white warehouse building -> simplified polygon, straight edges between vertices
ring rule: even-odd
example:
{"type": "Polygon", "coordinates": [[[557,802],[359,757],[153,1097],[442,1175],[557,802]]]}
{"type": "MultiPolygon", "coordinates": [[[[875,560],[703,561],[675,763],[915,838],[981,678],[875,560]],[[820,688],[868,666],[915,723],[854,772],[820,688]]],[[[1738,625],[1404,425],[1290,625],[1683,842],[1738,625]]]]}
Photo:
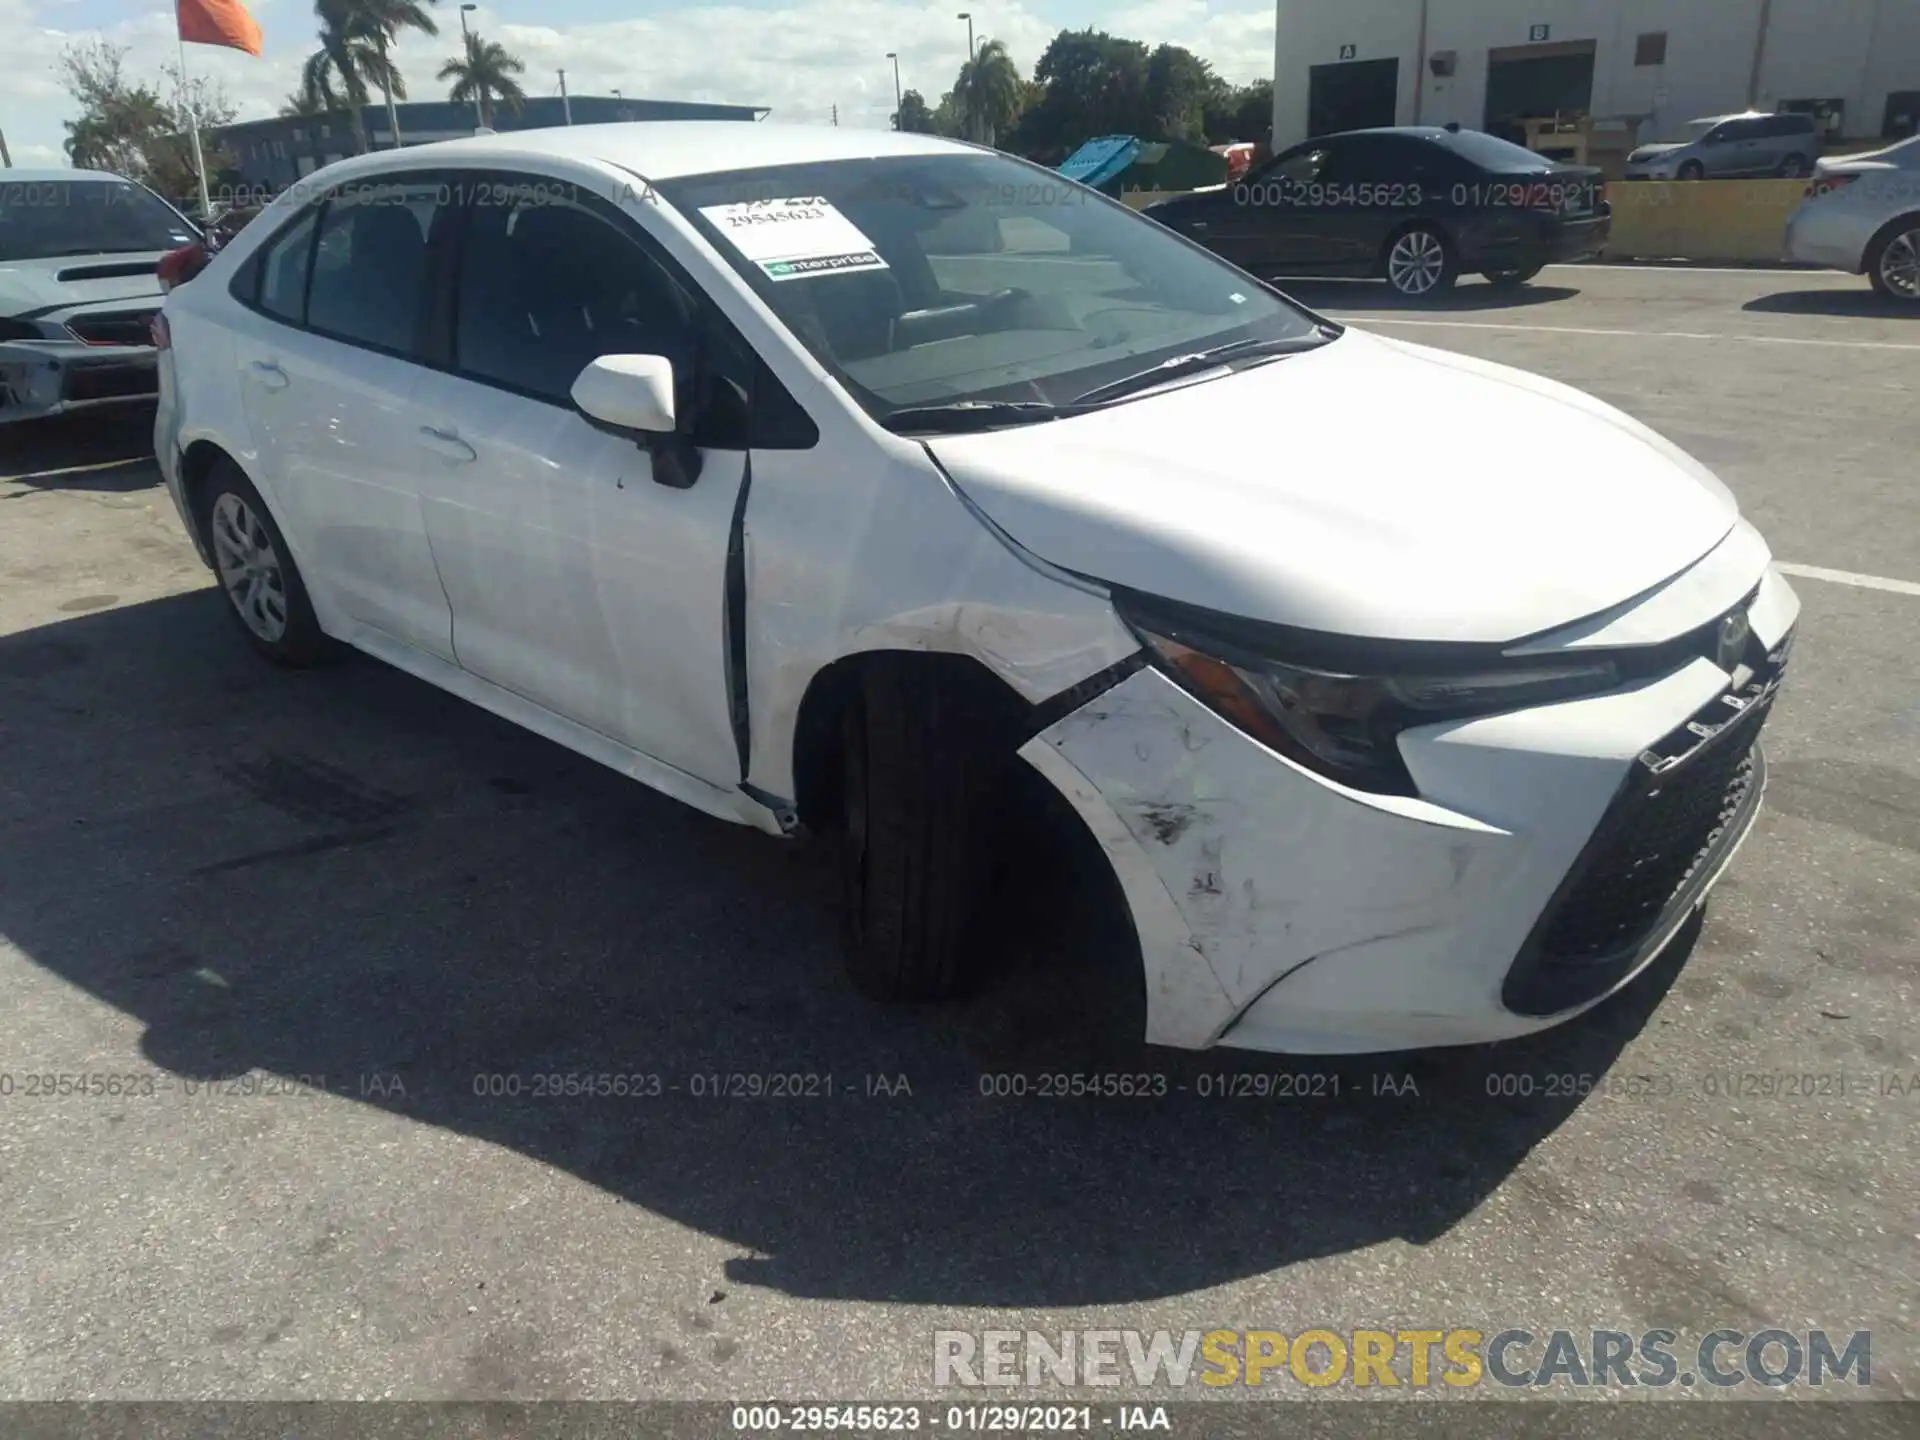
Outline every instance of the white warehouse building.
{"type": "Polygon", "coordinates": [[[1554,117],[1623,122],[1642,141],[1663,137],[1693,118],[1748,109],[1812,112],[1828,139],[1900,137],[1920,129],[1920,0],[1277,0],[1273,147],[1278,150],[1313,135],[1374,125],[1456,123],[1524,141],[1526,120],[1554,117]]]}

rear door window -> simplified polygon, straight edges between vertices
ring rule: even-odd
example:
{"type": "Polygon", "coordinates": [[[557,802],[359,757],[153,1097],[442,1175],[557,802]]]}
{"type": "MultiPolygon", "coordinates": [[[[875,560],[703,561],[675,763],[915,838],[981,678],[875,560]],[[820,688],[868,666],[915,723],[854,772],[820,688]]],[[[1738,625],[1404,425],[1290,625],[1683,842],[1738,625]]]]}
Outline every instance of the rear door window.
{"type": "Polygon", "coordinates": [[[428,240],[436,214],[450,201],[450,188],[429,177],[398,177],[390,181],[355,184],[330,196],[321,217],[312,259],[306,322],[309,328],[330,337],[400,355],[411,355],[428,305],[428,240]]]}

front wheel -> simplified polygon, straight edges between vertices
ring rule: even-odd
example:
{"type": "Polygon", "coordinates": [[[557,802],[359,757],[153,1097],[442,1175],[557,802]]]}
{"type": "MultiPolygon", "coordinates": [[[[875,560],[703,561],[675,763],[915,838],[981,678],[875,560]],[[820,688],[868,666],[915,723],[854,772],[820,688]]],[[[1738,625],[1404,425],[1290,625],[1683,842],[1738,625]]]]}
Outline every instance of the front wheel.
{"type": "Polygon", "coordinates": [[[1677,178],[1682,181],[1702,181],[1705,177],[1704,166],[1699,162],[1690,160],[1681,165],[1677,173],[1677,178]]]}
{"type": "Polygon", "coordinates": [[[330,646],[316,618],[301,577],[283,537],[256,489],[233,463],[222,460],[208,478],[201,494],[201,520],[228,608],[255,649],[275,663],[297,668],[312,665],[327,657],[330,646]]]}
{"type": "Polygon", "coordinates": [[[985,874],[982,838],[993,816],[994,753],[982,739],[993,727],[965,689],[912,666],[878,666],[868,670],[841,720],[842,809],[841,854],[843,933],[846,966],[857,988],[878,1000],[929,1000],[950,997],[965,988],[973,973],[964,963],[963,939],[985,874]]]}
{"type": "Polygon", "coordinates": [[[1876,291],[1885,296],[1911,304],[1920,304],[1920,217],[1909,217],[1890,226],[1873,240],[1868,249],[1865,268],[1876,291]]]}
{"type": "Polygon", "coordinates": [[[1451,288],[1458,275],[1451,247],[1442,233],[1428,226],[1416,226],[1400,234],[1389,243],[1385,258],[1386,279],[1396,293],[1409,298],[1422,298],[1444,292],[1451,288]]]}
{"type": "Polygon", "coordinates": [[[1539,264],[1529,267],[1487,271],[1485,275],[1486,280],[1494,287],[1502,289],[1516,289],[1526,284],[1536,277],[1544,267],[1539,264]]]}

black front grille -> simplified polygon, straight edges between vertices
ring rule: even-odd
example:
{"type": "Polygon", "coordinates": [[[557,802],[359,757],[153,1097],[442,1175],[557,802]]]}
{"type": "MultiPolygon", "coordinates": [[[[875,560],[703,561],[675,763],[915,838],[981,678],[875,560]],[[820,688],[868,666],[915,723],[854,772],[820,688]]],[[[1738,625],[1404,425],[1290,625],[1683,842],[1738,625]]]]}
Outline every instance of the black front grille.
{"type": "Polygon", "coordinates": [[[152,344],[150,325],[156,308],[84,315],[67,321],[67,328],[78,338],[89,344],[147,346],[152,344]]]}
{"type": "Polygon", "coordinates": [[[1759,801],[1765,765],[1757,743],[1779,681],[1777,660],[1768,674],[1716,702],[1642,754],[1562,886],[1541,917],[1508,975],[1502,998],[1508,1009],[1527,1016],[1558,1013],[1602,994],[1637,963],[1663,923],[1694,902],[1717,862],[1748,824],[1759,801]]]}
{"type": "Polygon", "coordinates": [[[1751,740],[1744,745],[1728,747],[1621,812],[1621,821],[1604,854],[1561,905],[1542,936],[1542,947],[1556,965],[1590,965],[1638,947],[1694,872],[1714,853],[1729,824],[1740,815],[1756,777],[1751,740]]]}

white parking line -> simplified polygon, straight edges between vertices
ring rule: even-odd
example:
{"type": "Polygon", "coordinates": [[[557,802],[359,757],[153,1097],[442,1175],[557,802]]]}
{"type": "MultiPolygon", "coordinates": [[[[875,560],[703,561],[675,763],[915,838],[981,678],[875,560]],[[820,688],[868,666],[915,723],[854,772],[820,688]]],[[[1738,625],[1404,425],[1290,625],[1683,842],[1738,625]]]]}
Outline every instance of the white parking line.
{"type": "Polygon", "coordinates": [[[11,476],[0,475],[0,484],[9,481],[24,482],[70,475],[100,472],[154,463],[154,456],[144,455],[77,465],[33,471],[11,476]]]}
{"type": "Polygon", "coordinates": [[[1859,341],[1815,338],[1720,334],[1704,332],[1652,331],[1439,320],[1394,317],[1375,314],[1362,316],[1330,314],[1329,317],[1343,323],[1363,326],[1388,325],[1598,336],[1676,339],[1877,350],[1920,351],[1920,343],[1859,341]]]}
{"type": "Polygon", "coordinates": [[[1801,564],[1776,562],[1776,568],[1785,575],[1905,595],[1920,596],[1920,583],[1801,564]]]}

